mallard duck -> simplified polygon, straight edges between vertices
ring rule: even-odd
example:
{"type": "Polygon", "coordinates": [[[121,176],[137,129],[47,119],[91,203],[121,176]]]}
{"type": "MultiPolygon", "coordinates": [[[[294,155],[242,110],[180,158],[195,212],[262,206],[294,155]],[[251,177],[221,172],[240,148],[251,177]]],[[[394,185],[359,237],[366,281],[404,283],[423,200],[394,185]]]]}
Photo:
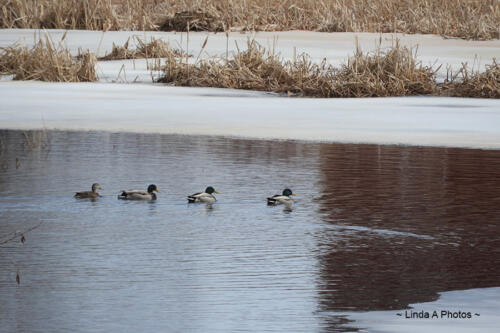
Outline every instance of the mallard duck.
{"type": "Polygon", "coordinates": [[[215,197],[212,193],[220,193],[211,186],[210,186],[205,189],[205,192],[196,193],[191,195],[187,197],[188,201],[188,203],[198,203],[196,202],[212,203],[216,202],[216,198],[215,197]]]}
{"type": "Polygon", "coordinates": [[[98,189],[101,189],[102,191],[102,187],[97,183],[93,183],[92,186],[91,191],[75,192],[77,193],[73,196],[76,198],[89,198],[94,199],[99,197],[100,196],[97,192],[98,189]]]}
{"type": "Polygon", "coordinates": [[[290,189],[286,188],[287,189],[284,189],[281,195],[278,194],[267,198],[267,204],[270,205],[276,205],[283,204],[290,205],[294,203],[293,199],[289,197],[291,196],[295,196],[295,192],[294,194],[290,189]]]}
{"type": "Polygon", "coordinates": [[[122,191],[122,192],[118,197],[118,199],[129,200],[156,200],[157,198],[156,194],[153,192],[160,192],[157,187],[156,185],[152,184],[148,186],[147,191],[141,190],[134,190],[122,191]]]}

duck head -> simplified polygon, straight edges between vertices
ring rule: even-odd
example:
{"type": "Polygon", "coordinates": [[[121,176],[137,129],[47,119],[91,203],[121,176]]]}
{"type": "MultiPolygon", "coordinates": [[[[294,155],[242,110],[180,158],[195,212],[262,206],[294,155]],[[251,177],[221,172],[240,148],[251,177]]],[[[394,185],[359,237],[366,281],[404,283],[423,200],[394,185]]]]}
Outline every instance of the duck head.
{"type": "Polygon", "coordinates": [[[214,193],[220,194],[218,193],[221,193],[216,190],[211,186],[210,186],[206,188],[205,193],[211,194],[214,193]]]}
{"type": "Polygon", "coordinates": [[[92,183],[92,192],[95,192],[100,189],[102,190],[102,188],[98,183],[94,183],[93,185],[92,183]]]}
{"type": "Polygon", "coordinates": [[[147,192],[149,193],[158,192],[158,193],[160,192],[157,187],[156,185],[152,184],[148,186],[147,192]]]}

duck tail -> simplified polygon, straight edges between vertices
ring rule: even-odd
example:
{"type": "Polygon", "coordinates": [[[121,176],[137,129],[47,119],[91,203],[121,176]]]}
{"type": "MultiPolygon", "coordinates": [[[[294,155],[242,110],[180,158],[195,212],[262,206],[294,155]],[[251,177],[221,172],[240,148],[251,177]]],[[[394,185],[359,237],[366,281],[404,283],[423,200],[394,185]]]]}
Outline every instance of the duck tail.
{"type": "Polygon", "coordinates": [[[196,199],[195,197],[189,196],[186,198],[188,199],[188,203],[195,203],[196,199]]]}
{"type": "Polygon", "coordinates": [[[270,205],[276,205],[277,201],[276,199],[269,197],[267,199],[267,204],[270,205]]]}

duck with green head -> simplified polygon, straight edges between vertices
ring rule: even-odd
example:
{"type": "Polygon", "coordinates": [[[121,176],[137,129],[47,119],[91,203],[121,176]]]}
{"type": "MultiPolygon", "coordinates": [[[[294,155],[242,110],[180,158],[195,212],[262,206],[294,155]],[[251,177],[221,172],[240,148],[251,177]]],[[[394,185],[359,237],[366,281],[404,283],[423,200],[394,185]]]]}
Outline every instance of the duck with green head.
{"type": "Polygon", "coordinates": [[[188,203],[197,203],[199,202],[212,204],[211,203],[216,203],[216,199],[213,193],[218,193],[216,194],[220,193],[211,186],[210,186],[206,188],[204,192],[201,192],[193,194],[187,197],[188,201],[188,203]]]}
{"type": "Polygon", "coordinates": [[[84,199],[85,198],[95,199],[101,196],[99,194],[96,190],[101,189],[102,191],[102,187],[97,183],[93,183],[95,184],[92,184],[91,191],[75,192],[77,193],[73,196],[76,198],[84,199]]]}
{"type": "Polygon", "coordinates": [[[122,191],[122,192],[118,197],[118,199],[127,200],[156,200],[157,198],[156,194],[153,192],[160,192],[157,187],[156,185],[152,184],[148,186],[147,191],[141,190],[134,190],[122,191]]]}
{"type": "Polygon", "coordinates": [[[297,195],[290,190],[291,189],[285,188],[280,196],[279,194],[267,198],[267,204],[270,205],[276,205],[283,204],[290,205],[294,203],[293,199],[289,196],[293,196],[297,195]]]}

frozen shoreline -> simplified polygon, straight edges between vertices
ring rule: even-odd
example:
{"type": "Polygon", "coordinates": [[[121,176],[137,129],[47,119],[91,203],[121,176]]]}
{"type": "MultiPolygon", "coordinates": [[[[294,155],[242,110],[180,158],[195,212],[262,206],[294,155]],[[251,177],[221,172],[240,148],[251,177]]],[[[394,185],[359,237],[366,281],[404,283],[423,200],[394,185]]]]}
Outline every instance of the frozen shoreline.
{"type": "Polygon", "coordinates": [[[429,313],[430,318],[405,318],[405,310],[388,311],[355,312],[331,313],[337,315],[345,315],[350,319],[355,321],[345,325],[359,328],[361,332],[378,332],[391,333],[404,332],[415,333],[446,332],[469,333],[473,332],[482,333],[497,332],[500,319],[499,308],[500,288],[481,288],[440,293],[440,298],[434,302],[411,304],[412,309],[408,311],[429,313]],[[471,312],[471,318],[459,319],[440,318],[440,311],[449,311],[453,313],[464,312],[471,312]],[[432,318],[433,311],[437,311],[439,317],[432,318]]]}
{"type": "MultiPolygon", "coordinates": [[[[391,144],[500,149],[500,100],[433,97],[409,97],[345,99],[286,98],[267,93],[226,89],[173,87],[152,84],[145,60],[99,62],[100,83],[87,83],[0,82],[0,129],[24,129],[91,130],[200,135],[215,135],[265,139],[304,140],[346,143],[391,144]],[[133,84],[112,82],[143,82],[133,84]],[[123,65],[126,72],[119,75],[123,65]]],[[[478,67],[490,62],[492,58],[500,53],[500,41],[479,41],[445,40],[437,36],[423,35],[348,33],[329,34],[298,31],[257,33],[255,38],[266,47],[271,47],[276,35],[279,51],[285,57],[291,58],[296,47],[297,53],[306,52],[317,62],[325,58],[334,65],[340,63],[354,52],[356,35],[363,50],[373,50],[380,35],[385,46],[389,44],[396,35],[404,45],[413,46],[419,45],[419,57],[425,64],[440,63],[456,68],[463,62],[476,63],[478,67]]],[[[481,314],[468,320],[453,319],[439,320],[404,318],[404,311],[387,311],[330,313],[334,315],[345,315],[355,321],[346,325],[359,327],[362,332],[438,332],[449,330],[456,332],[496,332],[500,319],[499,310],[500,288],[486,288],[442,293],[438,301],[411,305],[416,312],[437,310],[468,311],[481,314]]],[[[114,32],[70,31],[64,43],[75,53],[79,47],[103,54],[111,49],[112,42],[121,45],[131,36],[168,38],[174,45],[179,44],[186,48],[186,34],[151,32],[114,32]]],[[[226,50],[225,34],[190,33],[189,52],[197,55],[205,37],[210,36],[205,57],[224,54],[226,50]]],[[[8,46],[20,39],[29,44],[33,42],[34,30],[0,30],[0,46],[8,46]]],[[[231,33],[229,51],[235,51],[235,41],[244,46],[248,34],[231,33]]],[[[65,31],[51,31],[52,39],[57,42],[65,31]]]]}
{"type": "MultiPolygon", "coordinates": [[[[448,67],[457,70],[463,62],[476,69],[484,70],[484,66],[491,63],[493,58],[500,54],[500,40],[478,41],[455,39],[445,39],[439,36],[418,34],[412,35],[397,33],[332,33],[301,31],[263,32],[250,33],[231,32],[227,40],[224,33],[191,32],[187,43],[187,33],[176,32],[128,31],[109,31],[104,33],[96,31],[68,30],[62,45],[76,55],[79,49],[88,50],[102,56],[111,51],[113,43],[122,46],[129,37],[136,36],[144,40],[158,38],[170,42],[172,46],[186,50],[196,58],[199,53],[201,59],[216,56],[225,56],[226,52],[237,52],[237,46],[244,51],[248,38],[254,39],[269,50],[274,50],[286,59],[292,59],[294,55],[308,54],[314,62],[320,62],[324,59],[333,65],[337,66],[346,61],[348,56],[354,55],[357,41],[361,49],[366,52],[375,50],[379,44],[384,48],[390,47],[397,38],[401,45],[416,48],[418,58],[423,64],[437,69],[441,65],[437,73],[440,80],[444,78],[448,67]],[[204,50],[200,53],[202,45],[208,36],[208,41],[204,50]]],[[[151,75],[144,59],[133,60],[99,61],[98,72],[102,82],[151,82],[151,75]]],[[[54,43],[58,44],[66,31],[62,30],[0,29],[0,47],[10,46],[17,42],[28,46],[33,45],[35,40],[48,34],[54,43]]],[[[131,47],[135,44],[131,41],[131,47]]]]}
{"type": "Polygon", "coordinates": [[[175,87],[147,84],[60,83],[26,82],[0,82],[0,129],[30,129],[91,130],[212,135],[272,139],[288,139],[351,143],[392,144],[500,149],[500,100],[430,97],[414,97],[346,99],[291,98],[281,97],[267,93],[228,89],[175,87]]]}
{"type": "MultiPolygon", "coordinates": [[[[225,89],[173,87],[153,83],[146,59],[103,61],[98,62],[99,83],[65,83],[15,82],[3,77],[0,81],[0,129],[31,129],[92,130],[215,135],[255,138],[305,140],[352,143],[392,144],[500,149],[500,100],[432,97],[416,97],[345,99],[286,98],[267,93],[225,89]]],[[[463,62],[476,63],[475,69],[489,63],[494,55],[500,54],[500,40],[482,41],[467,41],[430,35],[383,34],[369,33],[326,33],[299,31],[286,32],[231,33],[229,37],[229,52],[237,50],[235,42],[244,47],[249,36],[268,48],[276,47],[276,51],[286,58],[305,52],[315,61],[326,60],[333,64],[341,63],[355,51],[355,38],[364,51],[374,50],[379,41],[387,47],[398,37],[403,45],[418,46],[418,57],[426,64],[437,62],[442,65],[440,76],[448,65],[456,69],[463,62]]],[[[146,39],[153,37],[168,40],[175,46],[188,47],[186,33],[164,32],[112,31],[104,33],[96,31],[69,31],[62,44],[76,54],[79,48],[88,49],[101,55],[111,50],[112,44],[122,45],[131,35],[146,39]]],[[[208,43],[201,57],[226,54],[226,36],[222,33],[190,33],[189,52],[197,56],[207,35],[208,43]]],[[[29,45],[33,44],[36,34],[45,33],[32,30],[0,30],[0,47],[12,45],[16,41],[29,45]]],[[[52,29],[49,33],[54,42],[59,42],[65,31],[52,29]]]]}

